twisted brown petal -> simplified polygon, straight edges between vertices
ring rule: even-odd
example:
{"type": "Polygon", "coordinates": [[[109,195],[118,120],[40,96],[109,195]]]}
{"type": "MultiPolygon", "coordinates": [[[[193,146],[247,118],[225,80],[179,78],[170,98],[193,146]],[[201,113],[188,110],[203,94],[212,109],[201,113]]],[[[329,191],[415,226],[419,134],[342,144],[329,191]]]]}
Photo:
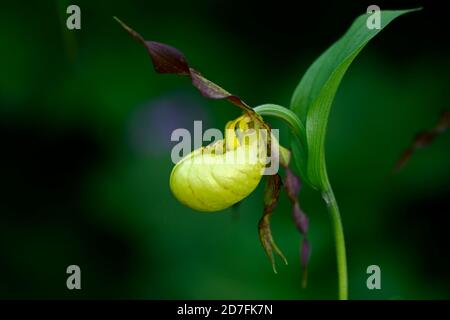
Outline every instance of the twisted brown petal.
{"type": "Polygon", "coordinates": [[[230,93],[211,81],[202,76],[200,72],[191,67],[183,53],[177,49],[169,45],[153,41],[147,41],[138,33],[116,17],[114,18],[129,34],[143,45],[145,46],[151,58],[155,71],[162,74],[175,74],[190,77],[193,85],[198,89],[203,96],[212,99],[226,99],[255,117],[259,117],[246,103],[237,96],[230,93]]]}
{"type": "Polygon", "coordinates": [[[445,132],[449,128],[450,124],[450,110],[444,110],[441,115],[436,125],[430,129],[421,132],[416,135],[413,141],[409,147],[404,151],[398,160],[394,168],[395,172],[403,168],[410,159],[413,154],[417,149],[426,147],[439,135],[445,132]]]}
{"type": "Polygon", "coordinates": [[[307,268],[309,260],[311,248],[307,236],[309,226],[309,222],[308,218],[305,213],[301,209],[298,200],[298,196],[300,191],[301,185],[300,179],[294,175],[290,168],[286,166],[285,169],[286,173],[285,184],[285,188],[290,201],[292,205],[292,213],[294,222],[296,226],[303,238],[302,244],[300,246],[300,261],[302,268],[302,287],[306,287],[307,283],[307,268]]]}
{"type": "Polygon", "coordinates": [[[263,217],[260,219],[258,227],[259,231],[259,237],[262,245],[266,253],[270,260],[274,272],[277,273],[276,269],[276,265],[274,255],[274,251],[287,265],[287,261],[285,257],[274,241],[271,231],[270,224],[270,219],[278,201],[282,182],[280,177],[277,173],[276,175],[268,176],[267,181],[264,197],[264,208],[263,217]]]}

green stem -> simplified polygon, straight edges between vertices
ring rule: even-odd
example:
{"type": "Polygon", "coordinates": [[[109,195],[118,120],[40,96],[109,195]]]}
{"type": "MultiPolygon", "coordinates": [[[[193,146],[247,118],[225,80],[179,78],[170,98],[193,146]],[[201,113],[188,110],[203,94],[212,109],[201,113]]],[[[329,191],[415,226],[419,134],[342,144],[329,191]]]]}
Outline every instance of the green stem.
{"type": "Polygon", "coordinates": [[[265,104],[255,107],[254,110],[259,114],[265,116],[272,116],[284,120],[298,137],[302,137],[305,133],[305,128],[303,124],[295,114],[291,110],[279,105],[273,104],[265,104]]]}
{"type": "Polygon", "coordinates": [[[335,241],[337,262],[338,279],[339,295],[340,300],[348,300],[348,279],[347,270],[346,251],[343,227],[340,214],[338,205],[330,184],[327,177],[327,186],[326,191],[322,192],[322,196],[325,201],[332,220],[332,224],[333,228],[335,241]]]}
{"type": "Polygon", "coordinates": [[[254,111],[263,116],[271,116],[282,120],[286,122],[296,138],[299,142],[302,147],[304,152],[307,150],[306,137],[306,130],[304,125],[294,112],[289,109],[279,105],[273,104],[264,104],[254,108],[254,111]]]}
{"type": "MultiPolygon", "coordinates": [[[[339,298],[341,300],[348,300],[348,278],[347,271],[346,252],[343,228],[338,205],[327,176],[326,177],[326,181],[322,196],[325,201],[332,220],[336,248],[337,266],[338,276],[339,298]]],[[[264,104],[253,109],[262,116],[273,116],[285,121],[300,141],[305,149],[307,147],[305,126],[296,115],[291,110],[281,106],[273,104],[264,104]]]]}

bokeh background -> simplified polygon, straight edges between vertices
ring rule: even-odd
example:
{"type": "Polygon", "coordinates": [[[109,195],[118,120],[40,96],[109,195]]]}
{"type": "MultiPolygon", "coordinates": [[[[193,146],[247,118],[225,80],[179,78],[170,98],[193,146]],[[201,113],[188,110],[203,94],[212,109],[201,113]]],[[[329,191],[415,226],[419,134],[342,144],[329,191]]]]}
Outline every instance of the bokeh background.
{"type": "MultiPolygon", "coordinates": [[[[0,187],[0,298],[58,298],[179,299],[332,299],[336,297],[337,281],[332,228],[323,202],[316,192],[306,187],[301,192],[301,206],[309,214],[312,249],[308,288],[302,290],[298,248],[301,239],[292,222],[288,200],[283,194],[272,221],[273,235],[290,262],[288,266],[279,265],[279,273],[275,276],[257,238],[257,224],[262,212],[262,185],[242,203],[237,214],[231,210],[203,215],[179,204],[170,193],[168,182],[172,165],[170,133],[178,127],[193,128],[193,120],[202,120],[204,128],[223,128],[226,121],[239,115],[239,109],[225,102],[204,100],[185,78],[155,74],[145,50],[125,33],[112,18],[115,14],[149,39],[168,43],[181,49],[192,64],[205,75],[254,106],[270,102],[288,106],[293,89],[314,59],[344,33],[356,16],[363,13],[371,2],[359,1],[332,3],[317,1],[295,5],[290,2],[172,1],[78,1],[2,2],[0,13],[0,187]],[[81,6],[82,30],[70,31],[65,28],[66,8],[71,3],[81,6]],[[66,267],[72,264],[81,266],[82,290],[69,291],[66,287],[66,267]]],[[[435,125],[442,110],[449,107],[450,56],[448,22],[444,9],[415,1],[376,1],[382,9],[410,8],[423,5],[425,10],[400,17],[366,47],[345,76],[331,112],[326,148],[330,178],[341,208],[348,250],[351,299],[450,299],[450,250],[449,238],[450,190],[450,133],[439,136],[430,146],[417,152],[403,170],[393,176],[392,169],[401,152],[409,145],[416,133],[435,125]],[[371,291],[366,288],[366,267],[372,264],[381,266],[383,289],[371,291]]],[[[282,123],[270,120],[273,127],[281,129],[281,143],[288,144],[288,130],[282,123]]]]}

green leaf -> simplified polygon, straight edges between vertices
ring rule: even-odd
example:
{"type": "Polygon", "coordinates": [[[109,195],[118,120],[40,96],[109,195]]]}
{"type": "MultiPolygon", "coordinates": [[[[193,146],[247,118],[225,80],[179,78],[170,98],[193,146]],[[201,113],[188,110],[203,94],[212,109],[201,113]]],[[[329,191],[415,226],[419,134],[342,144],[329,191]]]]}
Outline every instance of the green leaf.
{"type": "MultiPolygon", "coordinates": [[[[352,62],[365,45],[393,20],[401,15],[421,9],[412,9],[410,10],[388,11],[381,11],[381,29],[369,29],[366,25],[368,14],[362,15],[356,19],[348,31],[313,63],[302,78],[293,95],[291,102],[291,108],[306,126],[307,154],[306,174],[308,182],[314,187],[323,191],[328,187],[328,180],[325,163],[325,155],[324,146],[329,112],[339,85],[345,73],[352,62]]],[[[305,160],[305,153],[299,154],[299,145],[294,141],[292,146],[294,159],[297,165],[305,160]]]]}

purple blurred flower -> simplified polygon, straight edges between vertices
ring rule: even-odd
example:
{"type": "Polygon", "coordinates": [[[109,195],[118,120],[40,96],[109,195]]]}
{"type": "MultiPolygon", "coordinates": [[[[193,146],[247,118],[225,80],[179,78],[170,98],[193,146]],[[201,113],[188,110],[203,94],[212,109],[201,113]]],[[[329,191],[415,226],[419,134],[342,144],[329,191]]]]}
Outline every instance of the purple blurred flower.
{"type": "Polygon", "coordinates": [[[138,107],[130,119],[129,138],[131,146],[139,153],[154,155],[167,153],[176,142],[171,142],[171,135],[173,131],[178,128],[185,128],[193,133],[193,126],[194,120],[200,120],[205,121],[208,117],[204,104],[191,95],[178,92],[149,101],[138,107]]]}

